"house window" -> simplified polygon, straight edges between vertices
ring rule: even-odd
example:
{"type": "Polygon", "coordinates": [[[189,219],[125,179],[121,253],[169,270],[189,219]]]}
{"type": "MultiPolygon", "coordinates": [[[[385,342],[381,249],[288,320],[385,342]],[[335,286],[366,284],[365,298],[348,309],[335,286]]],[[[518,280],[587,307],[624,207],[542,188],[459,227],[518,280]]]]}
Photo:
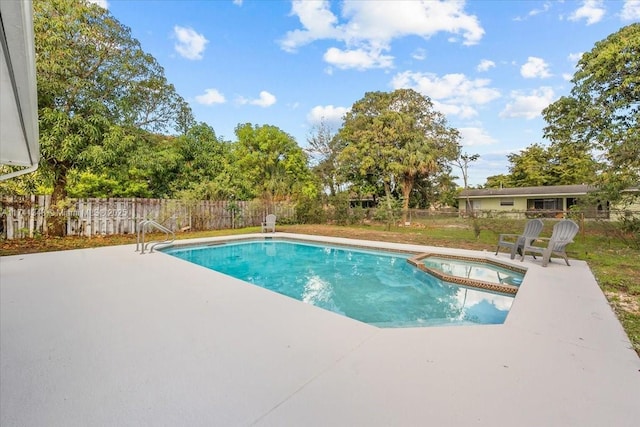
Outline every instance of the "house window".
{"type": "Polygon", "coordinates": [[[563,211],[563,198],[542,198],[540,199],[527,199],[527,210],[540,210],[563,211]]]}
{"type": "Polygon", "coordinates": [[[509,206],[513,207],[514,205],[514,199],[512,198],[504,198],[500,199],[500,206],[509,206]]]}
{"type": "Polygon", "coordinates": [[[468,199],[464,201],[464,202],[466,206],[465,209],[467,211],[479,210],[480,208],[480,200],[470,200],[468,199]]]}
{"type": "Polygon", "coordinates": [[[575,205],[578,205],[579,202],[577,198],[569,197],[566,199],[566,203],[567,209],[568,210],[575,205]]]}

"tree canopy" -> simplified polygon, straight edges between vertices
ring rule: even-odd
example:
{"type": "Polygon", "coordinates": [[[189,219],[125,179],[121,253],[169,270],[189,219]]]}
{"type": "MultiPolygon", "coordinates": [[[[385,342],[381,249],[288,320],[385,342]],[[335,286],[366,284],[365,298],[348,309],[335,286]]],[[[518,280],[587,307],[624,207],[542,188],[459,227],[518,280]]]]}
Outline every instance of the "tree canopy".
{"type": "MultiPolygon", "coordinates": [[[[36,0],[33,5],[38,99],[38,113],[40,118],[41,174],[48,178],[53,185],[52,204],[66,198],[68,173],[79,168],[101,168],[119,163],[135,148],[139,130],[160,132],[188,128],[193,121],[189,107],[166,80],[163,69],[152,56],[143,52],[138,41],[132,38],[129,29],[121,24],[105,9],[89,3],[72,0],[36,0]]],[[[61,233],[60,227],[53,224],[54,232],[61,233]]]]}
{"type": "Polygon", "coordinates": [[[74,0],[35,0],[34,5],[34,26],[36,54],[38,101],[40,109],[56,110],[72,115],[81,115],[87,118],[101,114],[110,124],[139,128],[157,132],[185,129],[193,122],[188,105],[166,80],[163,69],[152,56],[143,51],[138,41],[131,36],[130,29],[121,24],[104,8],[91,4],[74,0]]]}
{"type": "Polygon", "coordinates": [[[456,129],[448,127],[445,116],[435,110],[430,99],[411,89],[398,89],[391,93],[379,92],[369,92],[360,100],[355,103],[345,117],[343,125],[338,134],[342,148],[339,158],[346,172],[345,177],[356,185],[379,185],[383,187],[386,200],[390,203],[396,187],[400,189],[403,201],[403,211],[408,210],[410,197],[416,182],[431,176],[436,176],[437,172],[447,167],[446,163],[457,157],[459,150],[459,135],[456,129]]]}
{"type": "Polygon", "coordinates": [[[331,196],[335,196],[338,192],[339,187],[343,180],[340,173],[340,169],[338,161],[338,155],[342,148],[340,144],[341,140],[337,136],[323,119],[314,129],[307,139],[308,147],[304,150],[309,156],[313,171],[318,177],[323,187],[327,190],[331,196]]]}
{"type": "Polygon", "coordinates": [[[317,188],[308,167],[308,160],[306,154],[297,144],[295,139],[275,126],[267,125],[260,126],[247,123],[237,126],[235,131],[238,141],[236,146],[235,159],[238,170],[242,171],[248,190],[256,197],[262,197],[268,201],[285,198],[290,194],[317,193],[317,188]]]}
{"type": "Polygon", "coordinates": [[[485,185],[488,188],[565,185],[584,184],[594,184],[596,180],[597,163],[594,159],[589,146],[578,142],[555,141],[548,146],[538,143],[532,144],[517,153],[512,153],[507,155],[509,162],[509,174],[491,176],[487,178],[485,185]]]}
{"type": "Polygon", "coordinates": [[[577,70],[572,78],[573,87],[569,96],[562,97],[544,110],[543,115],[547,125],[544,130],[544,135],[554,144],[579,146],[595,150],[600,159],[599,165],[598,184],[609,200],[616,201],[621,200],[625,194],[624,189],[638,186],[640,182],[640,22],[625,27],[596,44],[592,50],[583,54],[577,65],[577,70]]]}
{"type": "Polygon", "coordinates": [[[126,27],[122,25],[106,10],[90,3],[73,0],[35,0],[34,5],[34,24],[40,125],[41,167],[34,175],[1,186],[15,193],[53,192],[53,204],[69,195],[76,197],[175,197],[193,199],[212,199],[291,198],[294,194],[317,194],[317,187],[308,167],[306,155],[292,137],[273,126],[239,125],[237,129],[238,142],[223,141],[216,136],[214,129],[204,123],[196,123],[188,105],[165,78],[163,69],[151,55],[145,53],[126,27]]]}

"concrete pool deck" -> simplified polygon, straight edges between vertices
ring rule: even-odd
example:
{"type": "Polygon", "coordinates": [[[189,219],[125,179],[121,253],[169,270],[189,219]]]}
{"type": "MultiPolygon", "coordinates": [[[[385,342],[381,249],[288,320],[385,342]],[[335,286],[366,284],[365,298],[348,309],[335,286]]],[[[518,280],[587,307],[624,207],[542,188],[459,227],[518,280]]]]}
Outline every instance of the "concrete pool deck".
{"type": "MultiPolygon", "coordinates": [[[[529,257],[517,265],[529,268],[505,324],[397,329],[380,329],[285,297],[162,253],[139,255],[133,245],[0,257],[0,426],[393,426],[636,426],[640,419],[640,361],[585,262],[572,260],[570,267],[555,261],[545,268],[529,257]]],[[[494,258],[493,253],[320,237],[320,241],[494,258]]],[[[317,238],[276,232],[275,236],[317,238]]],[[[496,257],[509,264],[508,253],[496,257]]]]}

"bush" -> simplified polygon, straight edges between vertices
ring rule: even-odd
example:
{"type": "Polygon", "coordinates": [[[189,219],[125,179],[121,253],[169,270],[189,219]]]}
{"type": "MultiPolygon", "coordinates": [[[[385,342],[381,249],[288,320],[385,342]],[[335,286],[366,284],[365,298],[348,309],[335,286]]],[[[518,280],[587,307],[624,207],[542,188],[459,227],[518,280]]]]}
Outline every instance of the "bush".
{"type": "Polygon", "coordinates": [[[351,209],[351,213],[349,223],[352,224],[362,224],[367,214],[365,210],[362,206],[358,205],[351,209]]]}
{"type": "Polygon", "coordinates": [[[402,201],[394,199],[388,200],[386,196],[381,199],[375,212],[374,217],[375,220],[386,223],[386,229],[390,230],[392,224],[397,223],[400,218],[402,214],[402,201]]]}
{"type": "Polygon", "coordinates": [[[629,244],[636,248],[636,249],[640,249],[640,215],[634,213],[630,211],[626,211],[624,215],[620,218],[619,227],[623,234],[624,235],[629,236],[629,244]]]}
{"type": "Polygon", "coordinates": [[[333,218],[331,218],[336,224],[341,225],[346,225],[350,223],[350,204],[348,194],[344,193],[339,194],[329,198],[329,203],[333,208],[333,218]]]}
{"type": "Polygon", "coordinates": [[[295,207],[296,217],[298,222],[304,224],[318,224],[326,222],[326,214],[322,202],[319,198],[310,198],[304,197],[299,200],[295,207]]]}

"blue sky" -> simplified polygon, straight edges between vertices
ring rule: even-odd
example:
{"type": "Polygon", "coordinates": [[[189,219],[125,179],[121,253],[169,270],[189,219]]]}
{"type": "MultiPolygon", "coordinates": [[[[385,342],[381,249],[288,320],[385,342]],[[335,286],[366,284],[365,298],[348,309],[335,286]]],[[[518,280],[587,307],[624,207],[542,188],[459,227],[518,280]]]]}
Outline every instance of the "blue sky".
{"type": "Polygon", "coordinates": [[[342,115],[367,92],[411,88],[431,98],[437,110],[445,114],[450,125],[460,130],[465,152],[482,156],[468,168],[470,185],[484,184],[487,176],[508,172],[507,155],[543,141],[541,112],[548,104],[569,93],[576,62],[582,53],[591,50],[595,43],[629,24],[640,21],[640,0],[534,1],[381,1],[313,1],[223,0],[211,1],[91,0],[108,9],[164,68],[167,79],[191,105],[197,121],[206,122],[225,140],[235,140],[234,127],[243,123],[275,125],[295,138],[302,148],[322,117],[335,130],[339,129],[342,115]]]}

